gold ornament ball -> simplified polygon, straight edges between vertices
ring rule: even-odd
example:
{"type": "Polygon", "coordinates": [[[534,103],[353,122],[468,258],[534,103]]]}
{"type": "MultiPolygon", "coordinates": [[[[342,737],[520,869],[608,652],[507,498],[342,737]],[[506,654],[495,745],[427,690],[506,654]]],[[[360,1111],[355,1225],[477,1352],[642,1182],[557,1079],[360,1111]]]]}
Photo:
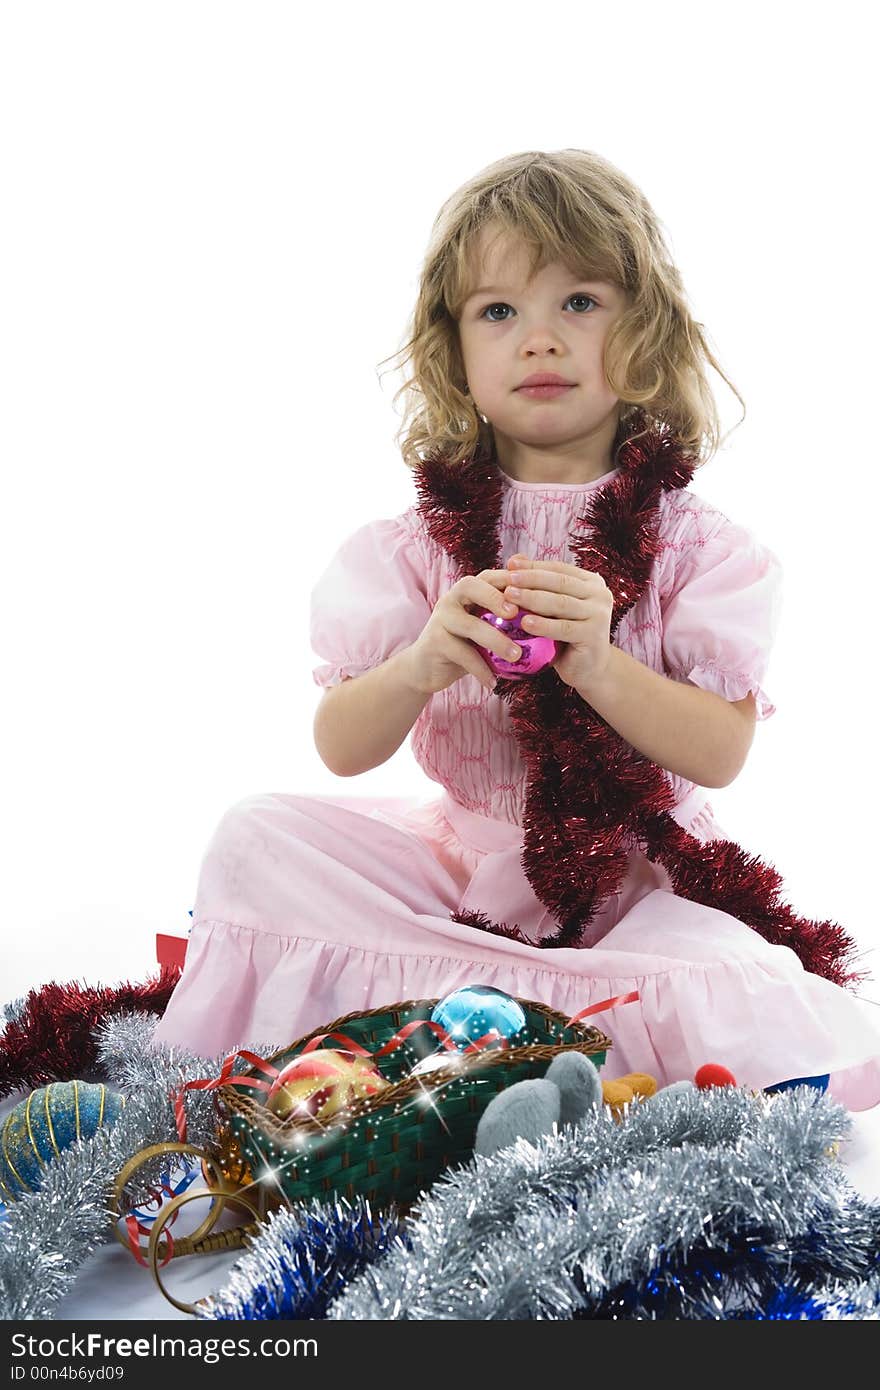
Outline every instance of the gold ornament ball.
{"type": "Polygon", "coordinates": [[[284,1081],[268,1102],[268,1108],[282,1120],[294,1114],[313,1117],[323,1121],[331,1118],[359,1099],[379,1094],[389,1084],[381,1074],[372,1058],[334,1049],[320,1049],[297,1057],[283,1069],[284,1081]]]}

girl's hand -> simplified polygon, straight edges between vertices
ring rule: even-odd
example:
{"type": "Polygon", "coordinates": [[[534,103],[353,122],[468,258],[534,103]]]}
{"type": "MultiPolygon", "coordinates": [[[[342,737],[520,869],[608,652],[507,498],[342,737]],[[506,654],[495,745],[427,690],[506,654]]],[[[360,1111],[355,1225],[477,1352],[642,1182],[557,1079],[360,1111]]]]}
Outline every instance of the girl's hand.
{"type": "Polygon", "coordinates": [[[516,612],[516,604],[504,601],[501,591],[512,578],[506,570],[492,571],[486,570],[475,576],[463,576],[438,600],[429,619],[416,641],[407,649],[411,684],[422,693],[437,693],[469,673],[490,691],[494,689],[497,678],[474,644],[490,649],[510,660],[516,660],[521,649],[500,630],[469,611],[472,606],[479,612],[490,610],[501,617],[512,618],[516,612]]]}
{"type": "Polygon", "coordinates": [[[611,647],[610,630],[613,608],[613,596],[601,575],[567,563],[546,560],[534,561],[519,553],[510,557],[508,568],[512,578],[503,596],[536,616],[523,618],[522,625],[527,632],[550,637],[566,644],[551,664],[565,683],[578,690],[603,675],[609,664],[611,647]]]}

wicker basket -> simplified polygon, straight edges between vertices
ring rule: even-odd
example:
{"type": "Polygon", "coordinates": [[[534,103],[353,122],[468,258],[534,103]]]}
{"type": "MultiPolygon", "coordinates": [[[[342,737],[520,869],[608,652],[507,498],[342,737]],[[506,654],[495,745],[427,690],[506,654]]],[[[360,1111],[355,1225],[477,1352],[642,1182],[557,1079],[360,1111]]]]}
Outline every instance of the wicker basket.
{"type": "MultiPolygon", "coordinates": [[[[543,1076],[551,1060],[562,1051],[579,1050],[601,1068],[611,1041],[597,1029],[578,1022],[566,1027],[566,1016],[536,1002],[519,1000],[527,1016],[526,1044],[464,1054],[452,1067],[441,1067],[417,1077],[407,1076],[415,1062],[437,1048],[429,1029],[420,1029],[376,1063],[390,1085],[378,1095],[357,1101],[340,1117],[321,1122],[310,1116],[293,1114],[282,1120],[264,1105],[260,1088],[241,1085],[220,1087],[218,1096],[227,1118],[221,1129],[221,1155],[226,1176],[243,1184],[258,1178],[268,1165],[275,1171],[278,1201],[302,1201],[336,1192],[350,1199],[362,1194],[376,1209],[393,1202],[401,1212],[450,1165],[470,1160],[479,1117],[493,1096],[516,1081],[543,1076]]],[[[409,1021],[429,1019],[438,999],[399,1002],[365,1013],[351,1013],[297,1040],[267,1060],[280,1070],[320,1033],[342,1033],[374,1054],[409,1021]]],[[[272,1206],[271,1187],[260,1184],[272,1206]]]]}

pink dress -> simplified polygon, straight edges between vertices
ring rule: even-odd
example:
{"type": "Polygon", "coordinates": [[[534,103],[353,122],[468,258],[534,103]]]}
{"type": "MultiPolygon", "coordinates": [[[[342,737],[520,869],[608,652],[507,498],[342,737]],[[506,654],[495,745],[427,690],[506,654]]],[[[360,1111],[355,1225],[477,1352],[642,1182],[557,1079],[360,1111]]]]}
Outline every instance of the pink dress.
{"type": "MultiPolygon", "coordinates": [[[[594,1018],[613,1041],[604,1075],[648,1071],[662,1084],[690,1077],[703,1062],[722,1062],[744,1085],[759,1088],[792,1078],[832,1073],[831,1092],[854,1110],[880,1102],[880,1023],[871,1004],[804,970],[791,949],[771,945],[732,915],[676,896],[665,870],[634,850],[621,891],[608,899],[592,922],[587,947],[554,949],[508,940],[450,920],[453,911],[478,908],[497,922],[516,923],[536,942],[554,926],[521,867],[525,770],[504,703],[468,675],[428,701],[410,736],[414,757],[441,793],[428,799],[260,793],[232,806],[221,818],[201,866],[185,969],[154,1038],[209,1057],[248,1043],[275,1043],[278,1047],[348,1012],[412,998],[438,997],[465,983],[486,983],[573,1015],[590,1004],[637,989],[641,998],[594,1018]]],[[[642,598],[618,624],[616,643],[652,669],[735,701],[754,691],[759,720],[776,711],[762,686],[781,611],[781,564],[772,552],[690,489],[661,496],[661,550],[642,598]]],[[[414,505],[398,517],[369,522],[344,540],[312,592],[312,645],[324,662],[313,671],[316,684],[326,688],[375,667],[417,639],[438,599],[456,580],[455,564],[427,535],[414,505]]],[[[574,562],[567,540],[590,492],[614,478],[617,469],[590,483],[552,486],[504,479],[500,554],[574,562]]],[[[668,773],[676,798],[675,818],[701,840],[730,837],[717,822],[704,789],[668,773]]]]}

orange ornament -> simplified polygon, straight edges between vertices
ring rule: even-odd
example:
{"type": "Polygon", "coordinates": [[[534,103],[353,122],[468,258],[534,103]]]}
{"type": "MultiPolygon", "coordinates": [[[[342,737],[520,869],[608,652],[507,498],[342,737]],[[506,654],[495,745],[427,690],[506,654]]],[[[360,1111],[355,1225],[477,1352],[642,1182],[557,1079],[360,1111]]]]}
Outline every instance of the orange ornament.
{"type": "Polygon", "coordinates": [[[613,1117],[618,1120],[624,1115],[625,1109],[637,1098],[648,1098],[657,1092],[657,1080],[649,1074],[641,1073],[629,1073],[615,1080],[602,1082],[603,1103],[611,1109],[613,1117]]]}

